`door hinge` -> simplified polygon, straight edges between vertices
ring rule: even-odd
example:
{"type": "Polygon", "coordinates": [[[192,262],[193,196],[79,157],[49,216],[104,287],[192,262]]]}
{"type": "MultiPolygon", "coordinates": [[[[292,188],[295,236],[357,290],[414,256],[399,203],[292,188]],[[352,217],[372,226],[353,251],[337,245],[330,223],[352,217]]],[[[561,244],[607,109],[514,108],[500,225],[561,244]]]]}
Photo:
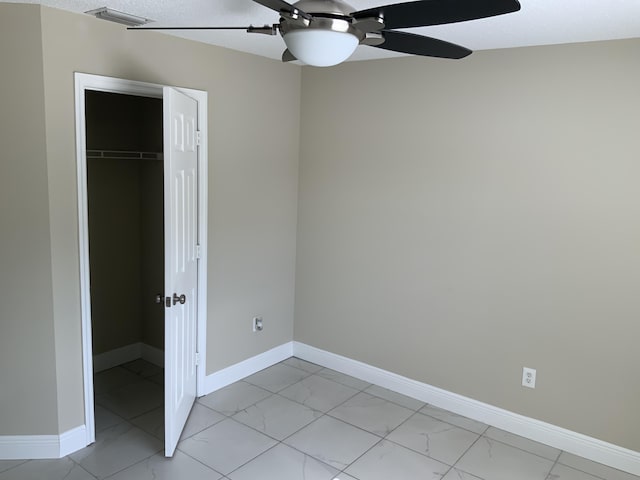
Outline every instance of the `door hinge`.
{"type": "Polygon", "coordinates": [[[196,246],[196,259],[200,259],[201,255],[201,247],[198,243],[196,246]]]}
{"type": "Polygon", "coordinates": [[[195,364],[197,367],[200,363],[200,356],[199,352],[196,352],[195,355],[195,364]]]}
{"type": "Polygon", "coordinates": [[[197,130],[199,131],[196,131],[196,145],[199,146],[201,145],[201,131],[197,130]]]}

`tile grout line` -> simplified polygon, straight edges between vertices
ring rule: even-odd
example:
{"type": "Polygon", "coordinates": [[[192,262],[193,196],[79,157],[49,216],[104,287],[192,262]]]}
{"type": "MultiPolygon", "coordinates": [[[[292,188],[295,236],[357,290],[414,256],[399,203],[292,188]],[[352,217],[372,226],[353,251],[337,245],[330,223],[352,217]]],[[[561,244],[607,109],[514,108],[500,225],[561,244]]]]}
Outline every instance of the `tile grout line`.
{"type": "Polygon", "coordinates": [[[476,475],[461,469],[457,468],[456,467],[456,466],[460,461],[471,449],[482,437],[483,439],[483,434],[488,430],[489,426],[487,426],[483,433],[479,435],[477,439],[464,451],[456,461],[445,474],[445,476],[452,470],[454,469],[462,471],[471,475],[476,476],[476,475]]]}
{"type": "Polygon", "coordinates": [[[178,450],[183,454],[202,465],[211,470],[217,474],[222,475],[222,478],[226,478],[226,476],[217,470],[208,465],[196,458],[191,455],[185,451],[181,449],[179,445],[175,449],[178,450]]]}
{"type": "Polygon", "coordinates": [[[551,478],[551,473],[554,469],[555,467],[558,463],[558,461],[562,453],[562,451],[560,451],[560,452],[556,458],[556,459],[552,465],[550,470],[549,471],[549,472],[545,478],[546,480],[550,480],[551,478]]]}
{"type": "MultiPolygon", "coordinates": [[[[526,440],[551,448],[554,448],[554,450],[559,450],[559,453],[555,460],[551,459],[530,451],[507,442],[499,440],[494,439],[486,435],[486,431],[492,426],[488,426],[484,433],[480,435],[491,441],[500,443],[500,444],[508,446],[515,449],[535,456],[551,462],[557,463],[558,460],[563,451],[547,445],[542,443],[527,439],[524,437],[520,437],[526,440]]],[[[492,428],[497,428],[496,426],[492,428]]]]}

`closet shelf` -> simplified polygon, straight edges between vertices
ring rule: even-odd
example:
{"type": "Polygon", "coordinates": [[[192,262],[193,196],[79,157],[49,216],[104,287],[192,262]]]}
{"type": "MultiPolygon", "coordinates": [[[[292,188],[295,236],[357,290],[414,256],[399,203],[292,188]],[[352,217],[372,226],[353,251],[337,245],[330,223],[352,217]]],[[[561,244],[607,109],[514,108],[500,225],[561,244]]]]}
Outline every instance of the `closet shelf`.
{"type": "Polygon", "coordinates": [[[129,151],[107,150],[87,150],[87,159],[119,159],[142,160],[156,160],[163,161],[163,152],[149,152],[129,151]]]}

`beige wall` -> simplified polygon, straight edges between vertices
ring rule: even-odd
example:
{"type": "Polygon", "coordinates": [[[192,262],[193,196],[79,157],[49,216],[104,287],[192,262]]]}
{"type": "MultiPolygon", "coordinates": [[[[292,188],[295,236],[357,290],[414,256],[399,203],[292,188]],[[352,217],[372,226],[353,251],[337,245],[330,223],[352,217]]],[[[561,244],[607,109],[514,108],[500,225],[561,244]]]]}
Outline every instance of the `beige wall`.
{"type": "Polygon", "coordinates": [[[33,434],[48,434],[57,432],[57,416],[55,346],[51,340],[53,335],[51,259],[49,231],[42,58],[39,9],[33,6],[0,5],[0,62],[1,68],[0,109],[2,117],[0,129],[0,246],[0,416],[0,435],[33,434]]]}
{"type": "Polygon", "coordinates": [[[638,139],[640,96],[639,40],[480,52],[461,62],[413,58],[351,63],[330,69],[303,69],[303,86],[295,339],[457,393],[639,451],[640,436],[634,422],[640,397],[639,354],[640,218],[640,146],[638,139]],[[522,366],[537,368],[538,384],[535,390],[520,387],[522,366]]]}
{"type": "Polygon", "coordinates": [[[3,282],[14,284],[9,291],[20,294],[4,314],[17,334],[9,336],[13,348],[2,352],[13,368],[0,367],[3,395],[2,412],[12,411],[11,419],[1,415],[0,434],[49,434],[67,431],[84,423],[82,384],[73,75],[76,71],[205,90],[209,93],[209,277],[208,290],[207,373],[221,369],[292,339],[299,123],[300,67],[150,32],[127,32],[123,27],[83,16],[47,8],[1,4],[3,79],[11,71],[10,87],[2,90],[7,101],[19,100],[21,91],[30,100],[13,108],[21,118],[12,131],[2,131],[16,157],[35,163],[22,169],[2,163],[14,176],[12,204],[27,191],[30,210],[19,216],[3,204],[2,223],[16,225],[16,234],[2,243],[13,272],[2,271],[3,282]],[[4,385],[20,385],[29,382],[29,392],[57,392],[57,398],[42,408],[42,396],[37,396],[37,407],[26,407],[24,395],[6,395],[4,385]],[[266,330],[258,336],[251,331],[251,316],[262,313],[266,330]],[[23,294],[28,284],[42,304],[23,294]],[[42,344],[34,355],[34,330],[42,344]],[[24,367],[18,361],[22,359],[30,360],[24,367]],[[34,377],[43,381],[32,386],[34,377]]]}

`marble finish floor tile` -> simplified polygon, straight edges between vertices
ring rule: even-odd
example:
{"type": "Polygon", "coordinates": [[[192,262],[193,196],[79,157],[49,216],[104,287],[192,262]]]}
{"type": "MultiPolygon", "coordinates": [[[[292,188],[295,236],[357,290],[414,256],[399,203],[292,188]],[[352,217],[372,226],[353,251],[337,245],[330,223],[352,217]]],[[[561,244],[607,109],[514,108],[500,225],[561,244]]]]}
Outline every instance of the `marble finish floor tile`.
{"type": "Polygon", "coordinates": [[[323,368],[323,369],[317,372],[316,374],[322,377],[342,384],[356,389],[360,391],[367,388],[372,385],[365,381],[359,379],[327,368],[323,368]]]}
{"type": "Polygon", "coordinates": [[[126,469],[108,478],[108,480],[219,480],[223,476],[217,472],[185,454],[177,450],[172,458],[165,458],[162,453],[153,456],[126,469]]]}
{"type": "Polygon", "coordinates": [[[163,405],[164,401],[164,389],[156,384],[145,380],[138,381],[96,396],[95,398],[96,404],[100,405],[125,418],[130,419],[151,411],[163,405]]]}
{"type": "Polygon", "coordinates": [[[480,434],[484,433],[488,427],[488,425],[448,411],[431,405],[427,405],[420,410],[420,412],[445,422],[471,431],[480,434]]]}
{"type": "Polygon", "coordinates": [[[452,466],[460,458],[479,437],[479,434],[457,427],[420,413],[416,413],[401,425],[388,435],[387,439],[452,466]]]}
{"type": "Polygon", "coordinates": [[[368,480],[413,480],[417,479],[424,480],[440,480],[445,473],[449,470],[449,466],[388,441],[383,440],[366,453],[352,465],[346,469],[346,472],[360,478],[368,480]]]}
{"type": "Polygon", "coordinates": [[[127,423],[123,423],[102,431],[97,437],[94,444],[74,453],[70,457],[93,475],[101,479],[113,474],[159,452],[163,448],[163,444],[158,439],[127,423]]]}
{"type": "MultiPolygon", "coordinates": [[[[225,419],[225,416],[198,403],[194,403],[180,438],[183,440],[225,419]]],[[[152,411],[135,418],[130,421],[132,423],[146,432],[163,441],[165,432],[164,423],[164,408],[161,407],[152,411]]]]}
{"type": "Polygon", "coordinates": [[[301,369],[282,364],[277,364],[258,372],[244,379],[244,381],[262,388],[274,393],[276,393],[293,384],[296,383],[310,375],[310,373],[301,369]]]}
{"type": "Polygon", "coordinates": [[[130,420],[132,424],[149,434],[161,440],[164,440],[164,407],[160,407],[130,420]]]}
{"type": "Polygon", "coordinates": [[[442,480],[483,480],[483,479],[454,468],[452,468],[443,478],[442,480]]]}
{"type": "Polygon", "coordinates": [[[229,475],[230,480],[333,480],[338,470],[290,447],[283,444],[279,444],[243,466],[229,475]]]}
{"type": "Polygon", "coordinates": [[[462,457],[454,466],[458,469],[485,479],[496,480],[546,480],[555,462],[493,440],[486,437],[481,437],[462,457]]]}
{"type": "Polygon", "coordinates": [[[212,393],[198,399],[197,401],[205,406],[217,411],[227,416],[231,416],[264,399],[272,395],[271,392],[245,382],[239,381],[212,393]]]}
{"type": "Polygon", "coordinates": [[[547,480],[602,480],[601,478],[572,468],[559,463],[554,466],[547,480]]]}
{"type": "Polygon", "coordinates": [[[411,410],[388,401],[382,398],[361,392],[328,413],[332,416],[380,436],[385,436],[415,413],[411,410]]]}
{"type": "Polygon", "coordinates": [[[558,463],[568,466],[580,471],[608,480],[640,480],[640,477],[603,465],[581,457],[565,452],[563,452],[558,459],[558,463]]]}
{"type": "Polygon", "coordinates": [[[309,425],[287,439],[285,443],[311,456],[340,470],[344,469],[355,460],[379,441],[379,437],[331,417],[324,416],[309,425]]]}
{"type": "Polygon", "coordinates": [[[26,462],[28,460],[0,460],[0,473],[15,467],[21,464],[26,462]]]}
{"type": "Polygon", "coordinates": [[[232,418],[265,434],[278,440],[282,440],[318,418],[322,415],[322,413],[278,395],[273,395],[236,414],[232,418]]]}
{"type": "Polygon", "coordinates": [[[384,399],[410,409],[416,411],[425,406],[425,402],[401,394],[376,385],[372,385],[365,389],[364,392],[384,399]]]}
{"type": "Polygon", "coordinates": [[[326,412],[334,408],[358,393],[358,390],[322,377],[317,375],[311,375],[303,380],[279,392],[279,394],[304,405],[319,411],[326,412]]]}
{"type": "Polygon", "coordinates": [[[296,357],[290,357],[290,358],[280,363],[304,370],[310,373],[314,373],[322,369],[323,367],[313,363],[300,359],[296,357]]]}
{"type": "Polygon", "coordinates": [[[147,377],[146,379],[161,386],[164,386],[164,372],[147,377]]]}
{"type": "Polygon", "coordinates": [[[124,364],[121,366],[135,374],[144,378],[159,374],[163,374],[164,369],[145,360],[140,358],[124,364]]]}
{"type": "Polygon", "coordinates": [[[484,435],[490,438],[526,451],[553,461],[555,462],[558,458],[561,452],[560,450],[525,438],[505,431],[494,427],[489,427],[484,435]]]}
{"type": "Polygon", "coordinates": [[[212,410],[206,406],[195,403],[188,418],[182,433],[181,438],[183,440],[211,426],[216,424],[225,419],[224,415],[212,410]]]}
{"type": "Polygon", "coordinates": [[[94,480],[96,478],[68,457],[58,459],[22,461],[17,461],[18,465],[10,469],[0,473],[0,480],[94,480]]]}
{"type": "Polygon", "coordinates": [[[99,405],[95,405],[94,411],[96,432],[99,432],[105,429],[116,425],[125,421],[123,418],[118,415],[99,405]]]}
{"type": "Polygon", "coordinates": [[[229,418],[208,428],[179,443],[178,449],[223,474],[226,475],[278,443],[275,440],[229,418]]]}
{"type": "Polygon", "coordinates": [[[124,386],[131,383],[135,383],[139,381],[140,377],[130,371],[129,371],[119,366],[94,374],[94,392],[96,396],[124,386]]]}

